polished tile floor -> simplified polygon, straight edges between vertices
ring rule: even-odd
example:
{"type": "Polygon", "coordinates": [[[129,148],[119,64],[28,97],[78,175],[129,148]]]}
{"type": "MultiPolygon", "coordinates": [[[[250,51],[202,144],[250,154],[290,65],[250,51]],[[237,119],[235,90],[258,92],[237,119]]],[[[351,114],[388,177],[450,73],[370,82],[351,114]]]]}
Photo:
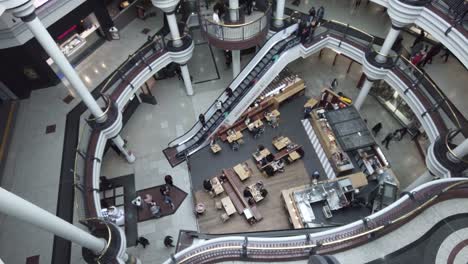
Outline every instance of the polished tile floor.
{"type": "MultiPolygon", "coordinates": [[[[176,184],[190,195],[174,216],[138,224],[139,234],[147,237],[152,244],[145,250],[138,248],[129,249],[147,263],[158,263],[169,256],[172,251],[164,248],[161,238],[168,234],[176,237],[179,229],[197,229],[196,220],[193,215],[190,176],[185,164],[171,168],[160,151],[176,136],[182,134],[192,126],[198,114],[203,112],[232,80],[232,70],[224,66],[223,52],[212,47],[215,62],[202,59],[211,57],[211,52],[207,45],[199,44],[196,48],[193,61],[188,64],[194,78],[195,96],[187,97],[184,92],[183,83],[176,78],[158,82],[153,91],[159,103],[155,106],[142,104],[122,132],[137,157],[135,164],[129,165],[109,150],[103,161],[102,174],[112,178],[134,172],[136,190],[163,183],[163,175],[172,174],[176,184]],[[217,67],[220,79],[214,72],[217,67]]],[[[61,84],[55,87],[34,91],[30,99],[21,101],[2,183],[3,187],[35,203],[55,214],[59,180],[65,123],[65,117],[78,100],[66,105],[62,101],[69,91],[61,84]],[[45,126],[57,124],[57,131],[52,134],[45,134],[45,126]]],[[[75,68],[91,90],[104,79],[146,40],[146,36],[140,32],[145,27],[152,29],[150,35],[162,26],[162,17],[159,11],[157,16],[146,21],[136,20],[122,30],[120,41],[107,42],[75,68]]],[[[41,262],[50,263],[52,235],[0,214],[0,257],[7,263],[24,263],[27,256],[41,254],[41,262]]],[[[350,74],[345,74],[349,61],[341,56],[334,67],[330,65],[334,55],[329,51],[319,60],[316,55],[291,63],[290,68],[303,76],[308,86],[307,95],[317,95],[322,87],[330,83],[333,78],[339,78],[339,89],[354,99],[357,94],[356,83],[361,73],[360,65],[353,65],[350,74]]],[[[333,19],[352,24],[371,33],[384,37],[390,26],[389,20],[379,7],[371,3],[367,6],[363,4],[358,10],[351,11],[349,1],[303,0],[299,8],[307,11],[311,5],[326,7],[325,18],[333,19]]],[[[468,80],[467,70],[452,57],[446,65],[437,59],[425,68],[464,114],[468,105],[460,94],[464,94],[468,80]]],[[[426,169],[413,144],[403,141],[392,144],[387,152],[384,148],[403,187],[408,184],[426,169]]],[[[381,135],[400,126],[373,98],[369,97],[362,110],[362,114],[371,124],[383,121],[384,127],[381,135]]],[[[82,263],[79,247],[74,246],[72,252],[72,263],[82,263]]],[[[247,56],[242,58],[243,65],[249,61],[247,56]]],[[[288,0],[287,6],[295,8],[288,0]]]]}

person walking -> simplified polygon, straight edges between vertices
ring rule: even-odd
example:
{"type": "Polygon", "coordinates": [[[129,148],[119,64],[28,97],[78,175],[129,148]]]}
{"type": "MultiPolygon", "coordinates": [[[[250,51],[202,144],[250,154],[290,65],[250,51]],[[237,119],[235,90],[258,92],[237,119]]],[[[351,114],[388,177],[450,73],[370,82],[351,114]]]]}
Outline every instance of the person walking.
{"type": "Polygon", "coordinates": [[[411,58],[411,63],[416,66],[419,66],[422,61],[424,57],[424,51],[421,51],[419,52],[411,58]]]}
{"type": "Polygon", "coordinates": [[[421,67],[423,67],[427,64],[426,63],[432,64],[433,57],[439,54],[442,49],[443,45],[440,43],[437,44],[431,47],[427,53],[426,57],[424,59],[421,64],[421,67]]]}
{"type": "Polygon", "coordinates": [[[425,37],[425,31],[421,29],[420,33],[419,34],[415,39],[411,47],[412,48],[417,44],[421,42],[423,42],[423,41],[425,37]]]}
{"type": "Polygon", "coordinates": [[[336,90],[337,86],[338,86],[338,82],[336,78],[334,78],[331,84],[331,88],[332,90],[336,90]]]}
{"type": "Polygon", "coordinates": [[[443,48],[444,52],[442,56],[441,54],[441,58],[444,58],[445,57],[444,61],[445,63],[447,62],[450,55],[450,52],[448,48],[446,47],[443,48]]]}
{"type": "Polygon", "coordinates": [[[320,6],[318,10],[317,11],[316,15],[317,19],[315,20],[317,20],[317,24],[319,25],[323,19],[324,15],[324,11],[325,11],[323,6],[320,6]]]}
{"type": "Polygon", "coordinates": [[[142,236],[140,238],[139,236],[137,240],[136,241],[136,245],[137,247],[140,243],[143,247],[143,248],[147,248],[145,247],[151,244],[150,243],[148,239],[142,236]]]}
{"type": "Polygon", "coordinates": [[[164,178],[166,185],[168,185],[172,187],[174,186],[173,183],[173,179],[171,175],[166,175],[164,178]]]}
{"type": "Polygon", "coordinates": [[[170,189],[168,185],[166,185],[162,187],[161,186],[160,191],[163,197],[163,199],[165,203],[170,205],[173,210],[175,206],[174,205],[171,197],[170,196],[170,189]]]}
{"type": "Polygon", "coordinates": [[[204,130],[207,130],[205,117],[204,114],[200,114],[199,117],[199,121],[201,124],[204,130]]]}
{"type": "Polygon", "coordinates": [[[388,147],[390,142],[393,138],[394,134],[395,133],[391,132],[390,133],[389,132],[381,143],[384,144],[386,149],[388,150],[388,147]]]}
{"type": "Polygon", "coordinates": [[[164,243],[165,247],[174,247],[173,242],[173,237],[168,235],[168,237],[167,235],[164,239],[164,243]]]}
{"type": "Polygon", "coordinates": [[[315,17],[316,13],[315,7],[311,7],[308,12],[309,14],[309,24],[311,24],[315,17]]]}
{"type": "Polygon", "coordinates": [[[374,137],[376,137],[378,133],[379,133],[382,128],[382,123],[380,122],[375,125],[374,126],[372,129],[372,131],[374,135],[374,137]]]}
{"type": "Polygon", "coordinates": [[[252,14],[253,6],[253,0],[246,0],[246,3],[247,15],[251,15],[252,14]]]}
{"type": "Polygon", "coordinates": [[[301,2],[300,0],[295,0],[290,4],[297,6],[299,6],[301,2]]]}

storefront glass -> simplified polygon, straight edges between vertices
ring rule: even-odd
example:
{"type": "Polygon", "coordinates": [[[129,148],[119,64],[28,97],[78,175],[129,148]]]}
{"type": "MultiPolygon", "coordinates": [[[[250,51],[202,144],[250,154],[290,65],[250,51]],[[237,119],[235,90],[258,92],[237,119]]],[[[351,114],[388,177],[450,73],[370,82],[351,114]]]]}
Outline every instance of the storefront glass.
{"type": "Polygon", "coordinates": [[[378,84],[372,88],[373,94],[376,98],[387,110],[391,112],[396,119],[404,126],[410,129],[419,129],[421,125],[411,109],[408,105],[398,93],[391,87],[383,81],[379,82],[375,82],[378,84]]]}

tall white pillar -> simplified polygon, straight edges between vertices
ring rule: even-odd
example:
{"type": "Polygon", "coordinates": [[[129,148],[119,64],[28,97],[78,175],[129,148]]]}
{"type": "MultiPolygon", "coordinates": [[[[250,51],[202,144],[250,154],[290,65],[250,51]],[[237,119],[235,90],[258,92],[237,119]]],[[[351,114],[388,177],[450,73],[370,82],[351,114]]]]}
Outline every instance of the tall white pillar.
{"type": "MultiPolygon", "coordinates": [[[[0,212],[11,216],[52,233],[67,240],[69,240],[83,247],[91,250],[97,254],[103,251],[106,246],[106,242],[103,238],[98,238],[71,224],[45,210],[2,188],[0,188],[0,212]]],[[[20,249],[22,245],[18,245],[20,249]]]]}
{"type": "Polygon", "coordinates": [[[277,0],[276,5],[276,10],[275,15],[274,26],[280,28],[282,27],[284,23],[283,21],[285,4],[285,0],[277,0]]]}
{"type": "Polygon", "coordinates": [[[468,139],[465,139],[464,141],[455,148],[452,150],[453,154],[450,152],[447,153],[447,156],[451,161],[456,162],[460,162],[460,158],[461,160],[464,156],[468,155],[468,139]],[[455,154],[455,158],[454,156],[455,154]]]}
{"type": "Polygon", "coordinates": [[[232,50],[232,58],[233,74],[233,78],[236,78],[237,76],[240,72],[241,65],[240,64],[240,50],[232,50]]]}
{"type": "Polygon", "coordinates": [[[230,20],[233,21],[238,21],[239,19],[239,1],[237,0],[229,0],[229,10],[230,20]]]}
{"type": "Polygon", "coordinates": [[[50,35],[37,16],[34,15],[34,18],[30,17],[30,19],[22,19],[41,45],[63,73],[70,83],[72,87],[86,105],[98,122],[103,122],[106,120],[106,116],[83,82],[50,35]]]}
{"type": "Polygon", "coordinates": [[[175,47],[179,47],[183,45],[180,35],[176,18],[174,11],[170,13],[167,13],[167,17],[168,23],[170,30],[171,36],[173,40],[173,44],[175,47]]]}
{"type": "Polygon", "coordinates": [[[360,109],[362,106],[373,84],[373,82],[366,78],[366,79],[363,85],[362,86],[357,98],[354,102],[354,105],[357,110],[361,110],[360,109]]]}
{"type": "Polygon", "coordinates": [[[126,160],[130,163],[133,163],[136,159],[136,158],[132,152],[128,150],[125,144],[125,142],[120,135],[118,135],[112,139],[113,143],[117,146],[121,153],[125,156],[126,160]]]}
{"type": "Polygon", "coordinates": [[[386,56],[388,55],[391,49],[399,35],[400,31],[400,29],[392,25],[392,26],[389,31],[381,48],[379,53],[376,57],[376,61],[382,63],[386,62],[387,58],[386,56]]]}
{"type": "Polygon", "coordinates": [[[190,96],[194,94],[193,88],[192,86],[190,74],[188,68],[186,64],[180,66],[182,76],[185,86],[187,95],[191,95],[190,96]]]}

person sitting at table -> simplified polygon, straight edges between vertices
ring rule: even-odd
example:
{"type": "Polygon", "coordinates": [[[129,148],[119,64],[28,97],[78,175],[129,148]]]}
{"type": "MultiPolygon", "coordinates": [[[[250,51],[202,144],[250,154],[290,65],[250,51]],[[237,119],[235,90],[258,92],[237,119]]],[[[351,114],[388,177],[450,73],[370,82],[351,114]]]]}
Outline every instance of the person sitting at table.
{"type": "Polygon", "coordinates": [[[267,196],[268,192],[266,189],[261,189],[260,192],[261,196],[264,198],[267,196]]]}
{"type": "Polygon", "coordinates": [[[259,161],[261,162],[259,162],[261,166],[263,166],[269,163],[266,157],[264,157],[259,161]]]}
{"type": "Polygon", "coordinates": [[[258,190],[260,190],[264,188],[264,185],[262,181],[258,181],[255,185],[258,190]]]}
{"type": "Polygon", "coordinates": [[[246,186],[243,192],[244,197],[246,198],[253,197],[253,196],[249,188],[247,187],[246,186]]]}
{"type": "Polygon", "coordinates": [[[272,166],[268,166],[264,168],[265,173],[269,176],[273,176],[275,172],[275,170],[272,166]]]}
{"type": "Polygon", "coordinates": [[[259,152],[265,149],[266,148],[262,145],[260,143],[257,147],[257,152],[259,152]]]}
{"type": "Polygon", "coordinates": [[[246,117],[244,122],[247,127],[250,123],[250,121],[251,121],[249,116],[246,117]]]}
{"type": "Polygon", "coordinates": [[[266,159],[268,162],[272,162],[274,159],[274,155],[270,153],[270,155],[269,153],[266,157],[266,159]]]}
{"type": "Polygon", "coordinates": [[[204,189],[208,192],[211,192],[213,189],[212,183],[211,183],[210,179],[206,179],[203,181],[203,185],[204,189]]]}
{"type": "Polygon", "coordinates": [[[276,160],[278,161],[275,161],[275,166],[276,164],[277,171],[282,172],[284,172],[284,161],[280,160],[276,160]]]}
{"type": "Polygon", "coordinates": [[[254,198],[253,197],[249,197],[248,200],[249,207],[250,206],[256,205],[254,204],[256,203],[254,198]]]}

